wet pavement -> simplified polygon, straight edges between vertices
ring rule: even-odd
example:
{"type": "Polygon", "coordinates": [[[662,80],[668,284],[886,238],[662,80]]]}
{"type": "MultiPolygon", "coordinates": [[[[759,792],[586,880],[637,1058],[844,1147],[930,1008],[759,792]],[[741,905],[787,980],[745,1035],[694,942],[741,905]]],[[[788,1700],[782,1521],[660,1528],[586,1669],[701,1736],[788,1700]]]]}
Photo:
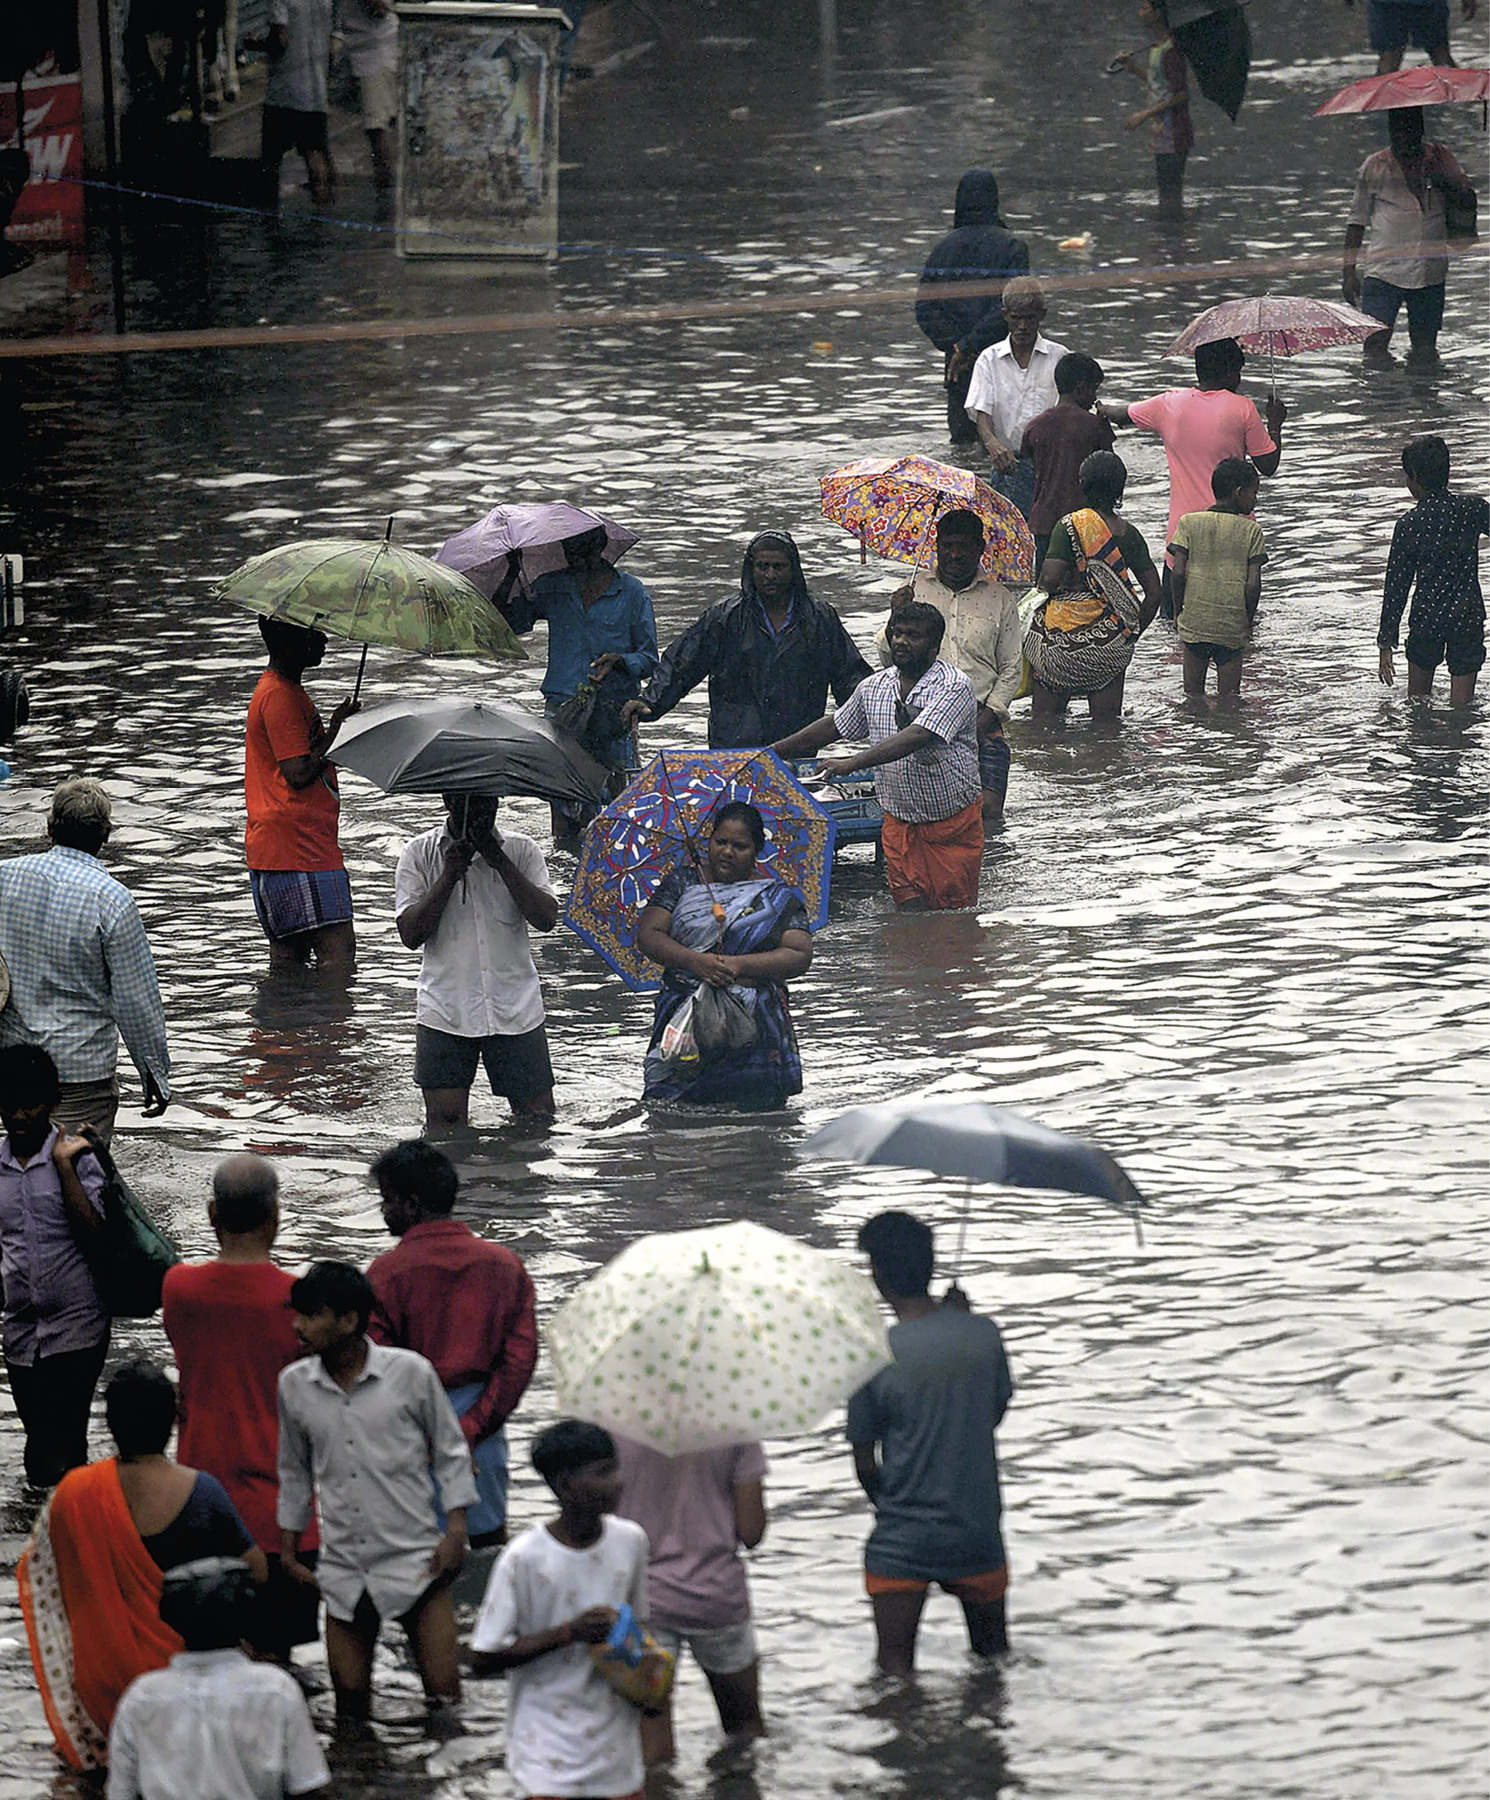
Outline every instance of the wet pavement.
{"type": "MultiPolygon", "coordinates": [[[[722,1761],[703,1682],[684,1671],[675,1794],[723,1800],[988,1800],[992,1796],[1470,1800],[1484,1789],[1485,701],[1459,715],[1376,684],[1375,621],[1406,436],[1441,429],[1466,486],[1487,481],[1484,265],[1453,276],[1440,371],[1364,377],[1347,351],[1296,360],[1279,374],[1294,417],[1259,509],[1271,557],[1240,710],[1187,708],[1173,633],[1159,625],[1137,650],[1120,729],[1015,727],[1008,824],[989,844],[977,912],[897,919],[865,851],[843,858],[813,971],[794,987],[807,1090],[785,1122],[649,1123],[636,1104],[649,1011],[564,930],[540,944],[561,1119],[548,1137],[516,1139],[478,1095],[481,1136],[465,1160],[467,1214],[529,1258],[545,1311],[636,1233],[745,1215],[849,1254],[860,1221],[896,1202],[952,1227],[964,1198],[921,1176],[823,1166],[798,1155],[809,1128],[845,1104],[924,1089],[985,1095],[1106,1143],[1154,1201],[1144,1240],[1096,1201],[982,1189],[973,1196],[964,1283],[1004,1325],[1019,1391],[1002,1433],[1015,1652],[1002,1672],[971,1666],[951,1602],[929,1607],[915,1692],[877,1684],[857,1559],[867,1520],[837,1428],[771,1447],[771,1532],[751,1562],[772,1734],[750,1758],[722,1761]]],[[[162,227],[131,253],[131,322],[141,329],[732,301],[735,315],[645,325],[7,365],[7,468],[32,622],[3,648],[27,668],[36,710],[0,799],[0,849],[35,848],[52,783],[79,768],[106,778],[119,822],[108,860],[140,899],[167,992],[178,1099],[159,1124],[140,1124],[132,1070],[119,1149],[140,1186],[200,1254],[212,1162],[248,1144],[280,1160],[287,1197],[284,1259],[373,1255],[386,1241],[362,1173],[370,1150],[418,1126],[410,1063],[414,966],[390,922],[393,862],[434,809],[344,779],[342,836],[357,897],[361,968],[350,996],[270,983],[241,865],[241,732],[258,662],[252,620],[209,600],[215,577],[284,537],[382,528],[426,549],[500,497],[582,497],[645,532],[627,563],[652,589],[666,636],[734,585],[742,542],[767,523],[795,531],[812,583],[867,644],[896,579],[816,515],[817,476],[856,454],[944,449],[936,358],[909,321],[909,289],[964,166],[992,163],[1039,271],[1110,276],[1054,298],[1047,332],[1102,359],[1115,400],[1184,381],[1164,343],[1229,284],[1166,275],[1235,256],[1299,260],[1267,286],[1328,294],[1355,165],[1382,141],[1373,123],[1307,117],[1328,91],[1369,68],[1356,9],[1306,23],[1273,0],[1252,7],[1260,61],[1239,127],[1200,107],[1187,230],[1156,228],[1146,153],[1120,126],[1133,95],[1098,71],[1137,39],[1126,8],[1094,3],[1074,34],[1046,7],[943,8],[936,34],[883,0],[843,9],[829,67],[808,9],[656,7],[613,28],[660,42],[566,102],[563,238],[559,267],[506,281],[398,264],[353,170],[342,227],[315,222],[295,196],[280,226],[225,213],[162,227]],[[838,287],[844,308],[775,315],[753,301],[838,287]],[[900,285],[904,302],[855,304],[852,291],[900,285]],[[1085,261],[1055,246],[1089,232],[1085,261]]],[[[343,1763],[347,1792],[500,1797],[501,1684],[472,1685],[464,1736],[433,1744],[414,1721],[414,1678],[389,1657],[377,1742],[343,1763]]],[[[0,1799],[48,1791],[54,1768],[13,1601],[0,1605],[0,1799]]],[[[541,666],[424,665],[373,652],[367,697],[476,691],[533,699],[541,666]]],[[[1125,433],[1130,515],[1157,545],[1167,492],[1156,442],[1125,433]]],[[[27,1528],[15,1421],[0,1416],[8,1557],[27,1528]]],[[[326,711],[354,676],[355,651],[335,646],[311,686],[326,711]]],[[[515,1427],[517,1467],[552,1403],[544,1364],[515,1427]]],[[[1484,170],[1484,143],[1467,108],[1441,127],[1468,167],[1484,170]]],[[[701,694],[647,741],[701,742],[701,694]]],[[[153,1326],[125,1326],[118,1353],[161,1350],[153,1326]]],[[[514,1488],[518,1524],[544,1512],[527,1473],[514,1488]]],[[[510,818],[546,840],[546,808],[517,802],[510,818]]]]}

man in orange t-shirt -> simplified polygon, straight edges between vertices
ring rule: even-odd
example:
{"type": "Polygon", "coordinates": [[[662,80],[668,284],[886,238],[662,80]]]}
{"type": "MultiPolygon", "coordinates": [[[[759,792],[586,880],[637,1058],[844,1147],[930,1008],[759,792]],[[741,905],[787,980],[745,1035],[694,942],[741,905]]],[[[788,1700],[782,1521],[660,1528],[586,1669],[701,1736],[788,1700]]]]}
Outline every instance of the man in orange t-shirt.
{"type": "Polygon", "coordinates": [[[281,620],[261,617],[258,624],[270,657],[251,698],[247,722],[245,784],[247,810],[246,855],[255,907],[270,943],[271,968],[307,964],[313,955],[327,969],[349,970],[356,956],[350,887],[338,841],[339,798],[329,750],[344,720],[359,708],[350,696],[339,704],[325,727],[302,683],[303,671],[319,664],[326,648],[325,635],[281,620]]]}
{"type": "MultiPolygon", "coordinates": [[[[287,1577],[280,1564],[281,1538],[277,1522],[278,1450],[277,1382],[281,1369],[303,1353],[293,1328],[288,1299],[294,1276],[274,1263],[271,1253],[280,1225],[278,1177],[271,1163],[247,1153],[227,1157],[214,1171],[208,1217],[219,1246],[216,1259],[175,1265],[164,1277],[161,1321],[173,1349],[179,1374],[179,1457],[218,1479],[266,1557],[270,1576],[259,1597],[252,1642],[260,1653],[287,1664],[293,1646],[317,1640],[319,1599],[315,1588],[287,1577]]],[[[301,1560],[313,1561],[318,1539],[312,1532],[303,1540],[301,1560]]]]}

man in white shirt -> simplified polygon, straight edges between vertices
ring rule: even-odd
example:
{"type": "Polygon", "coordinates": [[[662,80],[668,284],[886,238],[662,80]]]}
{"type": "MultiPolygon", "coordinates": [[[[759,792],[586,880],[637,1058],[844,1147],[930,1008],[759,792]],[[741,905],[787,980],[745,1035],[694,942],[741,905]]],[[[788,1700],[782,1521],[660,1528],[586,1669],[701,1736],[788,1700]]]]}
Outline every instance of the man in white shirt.
{"type": "Polygon", "coordinates": [[[976,362],[968,391],[967,410],[992,461],[991,485],[1015,503],[1026,518],[1033,503],[1035,484],[1034,461],[1019,454],[1025,428],[1036,417],[1058,402],[1053,372],[1068,348],[1044,337],[1040,328],[1048,310],[1044,290],[1034,278],[1019,277],[1006,284],[1001,301],[1009,335],[983,351],[976,362]]]}
{"type": "MultiPolygon", "coordinates": [[[[936,564],[934,572],[923,570],[891,596],[891,621],[898,609],[915,600],[933,605],[947,623],[940,657],[970,677],[978,703],[976,725],[984,822],[1003,818],[1011,758],[1003,727],[1023,673],[1022,635],[1017,598],[1006,586],[979,572],[986,540],[982,519],[970,510],[956,509],[943,515],[936,526],[936,564]]],[[[889,620],[876,639],[881,667],[890,667],[889,620]]]]}
{"type": "Polygon", "coordinates": [[[467,1544],[466,1515],[478,1500],[469,1446],[434,1366],[412,1350],[380,1346],[366,1337],[376,1295],[365,1275],[343,1262],[318,1262],[294,1283],[289,1298],[293,1327],[307,1355],[283,1369],[278,1384],[278,1501],[282,1570],[287,1578],[318,1587],[325,1604],[327,1654],[339,1721],[355,1724],[370,1718],[374,1651],[383,1621],[397,1619],[407,1636],[431,1709],[460,1700],[452,1584],[464,1561],[467,1544]],[[300,1538],[318,1512],[321,1530],[321,1554],[314,1573],[299,1558],[300,1538]],[[436,1507],[446,1514],[442,1532],[436,1507]]]}
{"type": "Polygon", "coordinates": [[[389,0],[336,0],[334,32],[341,37],[345,53],[358,85],[363,125],[371,152],[376,190],[382,195],[392,189],[394,175],[391,148],[391,131],[398,114],[398,21],[389,0]]]}
{"type": "Polygon", "coordinates": [[[1390,366],[1389,342],[1400,311],[1406,305],[1411,363],[1430,365],[1438,360],[1436,344],[1443,317],[1449,253],[1447,207],[1472,210],[1476,199],[1462,166],[1445,144],[1425,141],[1422,108],[1388,109],[1389,147],[1367,158],[1359,171],[1346,231],[1342,287],[1345,300],[1381,322],[1382,329],[1364,340],[1363,354],[1368,366],[1390,366]],[[1365,279],[1357,268],[1365,244],[1365,279]]]}
{"type": "Polygon", "coordinates": [[[644,1777],[640,1711],[614,1691],[597,1669],[588,1646],[605,1642],[623,1605],[643,1624],[647,1618],[648,1539],[640,1524],[612,1516],[622,1490],[614,1441],[604,1428],[568,1418],[546,1429],[533,1443],[532,1461],[559,1501],[559,1517],[520,1533],[494,1566],[470,1642],[473,1675],[509,1673],[507,1769],[520,1796],[573,1796],[581,1800],[640,1800],[644,1777]]]}
{"type": "Polygon", "coordinates": [[[286,1670],[247,1658],[239,1644],[252,1628],[255,1583],[245,1562],[215,1556],[181,1565],[164,1574],[159,1610],[163,1622],[182,1637],[186,1648],[172,1657],[169,1667],[140,1676],[128,1687],[111,1721],[107,1800],[281,1800],[329,1793],[330,1775],[299,1686],[286,1670]]]}
{"type": "Polygon", "coordinates": [[[401,854],[395,877],[395,921],[402,943],[423,953],[417,989],[415,1080],[424,1093],[427,1136],[445,1135],[467,1127],[470,1091],[479,1061],[484,1063],[493,1093],[507,1097],[515,1115],[544,1119],[554,1114],[553,1082],[539,981],[528,938],[528,926],[547,933],[558,923],[559,909],[540,847],[527,835],[495,831],[496,797],[446,793],[447,823],[414,839],[401,854]]]}

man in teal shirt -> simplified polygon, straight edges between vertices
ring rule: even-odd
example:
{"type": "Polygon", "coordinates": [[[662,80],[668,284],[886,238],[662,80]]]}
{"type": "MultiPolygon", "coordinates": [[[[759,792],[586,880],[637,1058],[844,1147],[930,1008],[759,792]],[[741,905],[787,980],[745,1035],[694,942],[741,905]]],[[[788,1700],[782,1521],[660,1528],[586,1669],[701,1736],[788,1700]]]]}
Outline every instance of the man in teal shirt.
{"type": "Polygon", "coordinates": [[[865,1552],[865,1582],[876,1624],[878,1665],[888,1675],[912,1674],[917,1630],[932,1582],[961,1602],[973,1651],[984,1658],[1006,1652],[1007,1564],[1001,1530],[1001,1505],[994,1433],[1014,1392],[999,1330],[993,1320],[971,1314],[959,1292],[939,1303],[928,1294],[933,1265],[932,1230],[904,1212],[889,1211],[870,1220],[858,1235],[877,1287],[897,1316],[888,1338],[895,1361],[851,1397],[846,1426],[858,1477],[877,1515],[865,1552]]]}

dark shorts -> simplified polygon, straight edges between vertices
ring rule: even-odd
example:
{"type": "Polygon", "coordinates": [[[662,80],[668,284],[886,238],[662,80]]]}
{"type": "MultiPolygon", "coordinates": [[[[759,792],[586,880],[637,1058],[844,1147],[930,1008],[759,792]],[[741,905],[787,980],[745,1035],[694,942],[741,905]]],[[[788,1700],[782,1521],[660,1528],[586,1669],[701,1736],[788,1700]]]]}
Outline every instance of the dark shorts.
{"type": "Polygon", "coordinates": [[[312,933],[331,925],[349,923],[354,916],[348,875],[344,869],[312,872],[250,870],[251,891],[261,925],[270,941],[312,933]]]}
{"type": "Polygon", "coordinates": [[[1378,52],[1402,50],[1412,45],[1426,52],[1449,44],[1449,8],[1446,0],[1419,0],[1415,3],[1394,3],[1390,0],[1367,0],[1367,20],[1371,47],[1378,52]]]}
{"type": "Polygon", "coordinates": [[[460,1037],[417,1024],[414,1080],[420,1088],[439,1090],[470,1090],[479,1064],[484,1064],[493,1094],[520,1104],[552,1091],[554,1083],[545,1026],[514,1036],[496,1035],[484,1038],[460,1037]]]}
{"type": "Polygon", "coordinates": [[[1193,642],[1182,640],[1183,650],[1201,659],[1208,664],[1214,662],[1218,667],[1231,661],[1242,655],[1242,647],[1233,647],[1211,642],[1193,642]]]}
{"type": "Polygon", "coordinates": [[[304,156],[317,152],[328,155],[327,114],[323,112],[308,112],[266,105],[262,109],[262,132],[261,155],[265,162],[278,162],[293,149],[304,156]]]}
{"type": "Polygon", "coordinates": [[[1409,331],[1414,335],[1436,336],[1442,326],[1445,298],[1445,282],[1420,288],[1404,289],[1374,276],[1366,276],[1362,282],[1360,308],[1367,315],[1379,321],[1388,332],[1395,326],[1401,307],[1406,306],[1409,331]]]}
{"type": "MultiPolygon", "coordinates": [[[[268,1581],[256,1595],[250,1641],[258,1653],[284,1661],[294,1646],[318,1641],[320,1596],[316,1588],[290,1579],[283,1572],[281,1556],[267,1552],[268,1581]]],[[[318,1551],[301,1551],[299,1561],[314,1569],[318,1556],[318,1551]]]]}
{"type": "Polygon", "coordinates": [[[1486,660],[1483,623],[1465,624],[1454,627],[1444,634],[1426,634],[1409,632],[1404,645],[1404,653],[1408,661],[1420,668],[1434,670],[1442,663],[1446,663],[1450,675],[1460,677],[1477,673],[1486,660]]]}
{"type": "Polygon", "coordinates": [[[979,762],[980,784],[983,790],[997,794],[1001,799],[1006,796],[1011,764],[1011,751],[1007,740],[1001,732],[993,732],[979,744],[979,762]]]}

